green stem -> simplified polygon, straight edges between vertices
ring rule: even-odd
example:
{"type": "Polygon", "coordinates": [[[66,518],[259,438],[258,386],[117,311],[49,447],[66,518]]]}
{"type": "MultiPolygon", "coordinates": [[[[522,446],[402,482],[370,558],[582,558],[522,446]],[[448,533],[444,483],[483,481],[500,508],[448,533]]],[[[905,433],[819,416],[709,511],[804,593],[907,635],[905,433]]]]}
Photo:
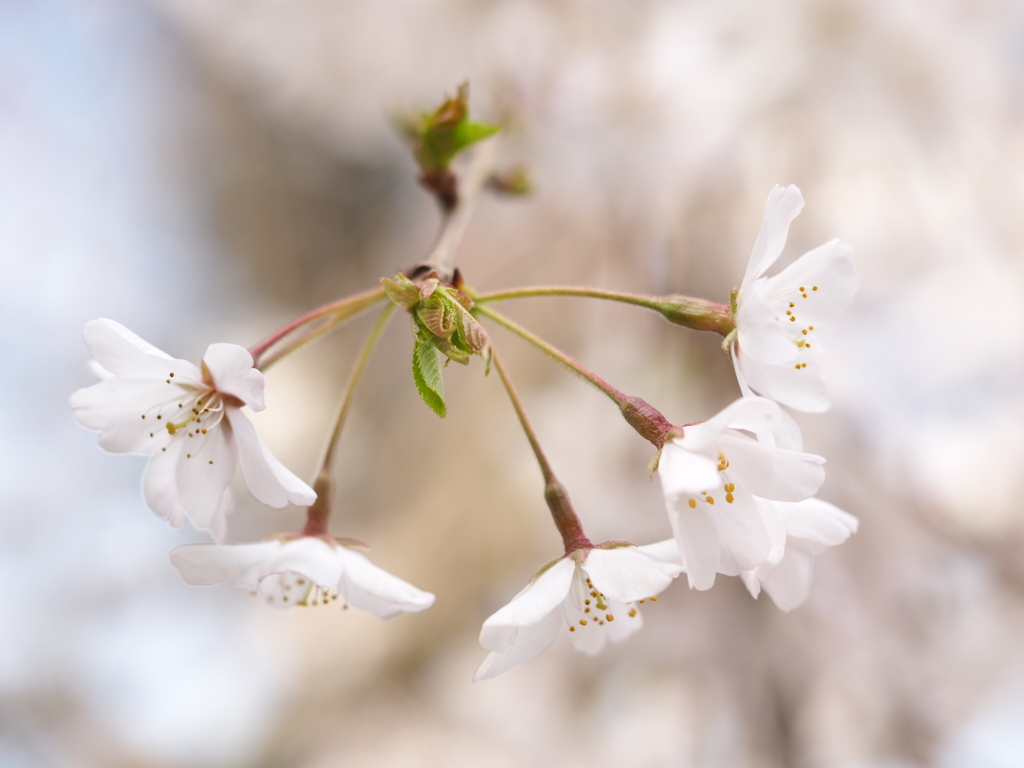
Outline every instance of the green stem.
{"type": "Polygon", "coordinates": [[[354,394],[368,362],[395,309],[395,305],[390,303],[384,308],[366,340],[346,383],[341,403],[319,472],[315,481],[314,488],[319,495],[315,503],[308,508],[306,525],[303,534],[317,536],[327,535],[329,521],[333,506],[333,494],[334,486],[331,470],[340,436],[352,403],[354,394]]]}
{"type": "Polygon", "coordinates": [[[475,147],[465,173],[458,186],[457,201],[453,209],[444,213],[439,235],[431,254],[424,263],[429,267],[436,269],[443,282],[450,283],[454,274],[454,263],[455,253],[461,241],[486,182],[493,170],[496,141],[491,139],[482,142],[475,147]]]}
{"type": "Polygon", "coordinates": [[[376,323],[367,338],[352,370],[345,388],[339,410],[322,464],[323,469],[330,470],[339,438],[348,415],[356,388],[364,372],[366,366],[382,334],[391,318],[396,305],[389,303],[381,312],[376,323]]]}
{"type": "Polygon", "coordinates": [[[620,302],[653,310],[660,313],[669,321],[695,330],[715,332],[725,336],[735,327],[732,311],[729,306],[697,298],[675,295],[659,297],[587,287],[563,286],[533,286],[480,294],[471,294],[474,301],[480,303],[501,301],[510,299],[549,296],[585,297],[620,302]]]}
{"type": "Polygon", "coordinates": [[[583,531],[582,524],[574,510],[564,487],[557,479],[540,445],[537,437],[526,415],[521,401],[499,357],[494,353],[492,360],[515,410],[521,426],[529,442],[541,469],[545,484],[545,498],[550,510],[555,524],[562,538],[566,555],[580,549],[590,549],[593,545],[583,531]]]}
{"type": "Polygon", "coordinates": [[[386,294],[381,286],[339,300],[320,307],[302,316],[283,327],[249,350],[254,359],[254,367],[264,370],[283,357],[316,338],[337,327],[342,323],[385,299],[386,294]],[[320,324],[278,348],[271,349],[297,330],[318,320],[324,320],[320,324]]]}
{"type": "Polygon", "coordinates": [[[641,398],[624,394],[599,376],[557,348],[486,305],[476,304],[472,312],[488,317],[530,343],[600,390],[618,406],[624,418],[640,435],[659,448],[664,444],[665,438],[672,426],[660,412],[641,398]]]}

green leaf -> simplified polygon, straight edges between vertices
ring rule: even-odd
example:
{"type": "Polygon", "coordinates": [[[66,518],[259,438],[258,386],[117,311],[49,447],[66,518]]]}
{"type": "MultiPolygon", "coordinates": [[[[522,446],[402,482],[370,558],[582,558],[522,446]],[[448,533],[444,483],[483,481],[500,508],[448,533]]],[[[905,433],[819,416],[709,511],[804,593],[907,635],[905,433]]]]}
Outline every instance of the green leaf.
{"type": "Polygon", "coordinates": [[[444,418],[446,414],[446,403],[444,397],[444,388],[440,358],[440,354],[430,339],[418,329],[413,353],[412,370],[415,382],[421,398],[439,417],[444,418]]]}
{"type": "Polygon", "coordinates": [[[398,274],[394,281],[382,277],[381,282],[390,300],[399,306],[409,311],[413,310],[420,301],[420,291],[414,283],[402,274],[398,274]]]}
{"type": "Polygon", "coordinates": [[[452,160],[460,151],[501,130],[498,126],[470,121],[468,107],[468,82],[459,86],[455,97],[449,97],[432,113],[422,115],[418,130],[407,120],[400,128],[412,139],[415,158],[422,171],[427,174],[446,173],[452,160]]]}
{"type": "Polygon", "coordinates": [[[453,133],[452,140],[454,147],[453,155],[473,144],[495,134],[500,130],[500,126],[484,123],[470,122],[466,121],[457,125],[453,133]]]}

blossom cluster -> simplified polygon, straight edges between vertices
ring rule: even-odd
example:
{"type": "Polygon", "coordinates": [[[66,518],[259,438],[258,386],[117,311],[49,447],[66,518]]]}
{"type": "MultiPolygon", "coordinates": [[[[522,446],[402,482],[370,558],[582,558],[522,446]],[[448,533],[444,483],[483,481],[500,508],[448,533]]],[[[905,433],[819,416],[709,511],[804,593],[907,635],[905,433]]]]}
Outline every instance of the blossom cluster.
{"type": "MultiPolygon", "coordinates": [[[[642,625],[641,609],[684,573],[691,589],[710,590],[719,575],[740,577],[754,598],[763,589],[782,611],[796,609],[809,595],[813,558],[829,547],[842,543],[857,529],[857,519],[816,496],[825,478],[824,458],[804,451],[799,426],[783,407],[816,414],[826,410],[819,329],[850,303],[858,283],[850,247],[837,239],[808,252],[772,276],[765,276],[783,252],[790,224],[804,205],[797,187],[773,189],[745,275],[727,307],[712,310],[735,369],[741,397],[705,421],[674,426],[651,407],[626,418],[659,449],[655,460],[673,537],[644,547],[624,541],[590,543],[564,492],[546,495],[566,553],[542,567],[516,597],[484,621],[479,641],[488,653],[475,678],[495,677],[539,655],[564,630],[577,650],[590,655],[635,633],[642,625]]],[[[265,381],[256,354],[235,344],[211,344],[199,365],[169,356],[112,320],[93,320],[83,331],[100,381],[71,395],[77,422],[99,433],[99,446],[108,452],[150,455],[142,489],[148,506],[179,531],[188,519],[195,528],[209,532],[217,543],[182,546],[170,558],[189,584],[208,585],[232,581],[278,607],[336,604],[366,610],[382,618],[428,609],[436,598],[372,564],[357,541],[332,537],[327,528],[331,510],[330,456],[363,362],[358,363],[321,473],[312,488],[280,463],[259,438],[244,409],[263,410],[265,381]],[[225,544],[232,501],[229,487],[237,468],[255,499],[276,509],[291,504],[310,509],[305,529],[251,544],[225,544]]],[[[414,369],[422,397],[443,417],[439,353],[461,362],[484,352],[490,366],[492,345],[473,313],[499,318],[479,309],[458,278],[415,270],[386,283],[379,299],[392,299],[379,323],[381,331],[394,304],[412,314],[417,341],[414,369]]],[[[500,361],[494,359],[541,464],[549,490],[559,488],[535,440],[500,361]]],[[[692,327],[709,331],[707,310],[694,302],[692,327]]]]}

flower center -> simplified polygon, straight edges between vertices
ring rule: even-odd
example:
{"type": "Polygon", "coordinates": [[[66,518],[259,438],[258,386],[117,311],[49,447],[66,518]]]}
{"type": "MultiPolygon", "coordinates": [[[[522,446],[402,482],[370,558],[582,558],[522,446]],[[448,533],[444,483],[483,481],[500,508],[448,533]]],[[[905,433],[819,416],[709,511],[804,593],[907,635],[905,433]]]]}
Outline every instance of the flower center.
{"type": "MultiPolygon", "coordinates": [[[[691,509],[696,509],[700,503],[712,506],[716,503],[715,497],[710,495],[705,491],[700,491],[699,498],[693,497],[688,498],[688,504],[691,509]]],[[[725,482],[723,488],[725,495],[725,501],[730,504],[734,503],[736,487],[734,482],[725,482]]],[[[730,463],[725,454],[720,452],[718,456],[718,470],[722,475],[724,480],[728,480],[728,476],[724,473],[730,467],[730,463]]]]}
{"type": "MultiPolygon", "coordinates": [[[[595,588],[590,578],[578,573],[574,577],[574,582],[570,592],[570,599],[565,602],[565,616],[570,633],[592,631],[615,622],[619,616],[625,620],[636,619],[640,616],[635,602],[623,603],[615,603],[595,588]]],[[[657,602],[657,597],[650,597],[651,602],[657,602]]],[[[639,603],[646,602],[641,599],[639,603]]]]}
{"type": "MultiPolygon", "coordinates": [[[[795,335],[794,343],[801,349],[811,349],[812,345],[806,338],[814,329],[813,325],[801,327],[797,317],[798,303],[808,299],[821,289],[817,285],[809,286],[804,285],[797,288],[794,296],[792,291],[774,299],[785,304],[785,319],[793,324],[788,330],[795,335]]],[[[795,370],[801,370],[807,367],[807,363],[794,363],[795,370]]],[[[777,320],[782,319],[777,316],[777,320]]]]}
{"type": "MultiPolygon", "coordinates": [[[[250,593],[255,596],[262,593],[267,602],[285,607],[296,605],[305,607],[329,604],[338,601],[340,596],[337,589],[326,589],[316,584],[302,575],[292,571],[286,571],[279,574],[272,574],[261,580],[259,591],[254,590],[250,593]]],[[[342,600],[342,608],[347,611],[350,605],[342,600]]]]}
{"type": "Polygon", "coordinates": [[[167,384],[174,384],[176,388],[173,396],[153,406],[140,416],[143,420],[154,417],[164,428],[157,428],[149,434],[150,438],[163,439],[162,451],[166,451],[173,441],[185,438],[200,438],[194,450],[185,456],[190,459],[201,454],[206,442],[205,437],[219,425],[224,416],[226,397],[207,384],[188,380],[171,372],[166,380],[167,384]]]}

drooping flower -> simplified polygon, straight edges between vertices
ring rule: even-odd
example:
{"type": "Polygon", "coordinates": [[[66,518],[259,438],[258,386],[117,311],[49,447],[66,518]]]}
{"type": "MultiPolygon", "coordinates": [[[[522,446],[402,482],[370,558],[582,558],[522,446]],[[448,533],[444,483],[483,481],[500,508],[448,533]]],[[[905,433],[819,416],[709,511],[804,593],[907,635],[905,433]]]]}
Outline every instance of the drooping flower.
{"type": "Polygon", "coordinates": [[[198,544],[179,547],[170,553],[170,558],[188,584],[210,586],[234,579],[237,585],[260,595],[271,605],[281,609],[338,602],[345,608],[351,605],[386,619],[403,612],[420,612],[432,606],[436,597],[415,587],[373,564],[364,554],[343,543],[314,536],[302,536],[285,540],[269,540],[255,543],[231,545],[198,544]]]}
{"type": "Polygon", "coordinates": [[[682,570],[680,566],[652,553],[661,545],[647,547],[610,543],[591,548],[576,550],[543,568],[518,595],[484,622],[480,636],[480,644],[490,652],[475,674],[475,680],[493,678],[536,657],[554,641],[560,628],[565,625],[576,650],[592,655],[600,652],[608,641],[620,642],[643,627],[637,604],[657,597],[682,570]]]}
{"type": "Polygon", "coordinates": [[[738,576],[741,571],[755,569],[769,557],[773,542],[785,536],[782,518],[772,501],[801,501],[814,495],[824,480],[823,457],[781,447],[772,440],[777,433],[790,443],[800,438],[790,433],[796,427],[776,402],[755,395],[739,399],[707,421],[683,427],[681,436],[671,437],[662,448],[658,468],[671,524],[691,588],[706,590],[713,585],[716,573],[738,576]]]}
{"type": "Polygon", "coordinates": [[[829,547],[843,543],[858,527],[857,518],[823,500],[812,498],[799,502],[774,502],[781,515],[785,531],[784,547],[774,551],[764,563],[754,570],[742,571],[740,575],[751,594],[756,598],[762,587],[780,610],[790,611],[804,602],[809,595],[813,558],[829,547]]]}
{"type": "Polygon", "coordinates": [[[87,322],[83,334],[98,366],[102,381],[73,393],[70,399],[78,424],[99,432],[98,445],[108,452],[152,454],[144,482],[144,495],[150,507],[180,531],[186,517],[220,541],[226,536],[226,512],[230,505],[229,483],[240,465],[249,490],[260,501],[277,509],[291,503],[306,507],[316,499],[313,490],[280,463],[260,441],[250,420],[241,410],[246,404],[255,411],[264,410],[264,377],[253,365],[253,358],[244,347],[222,343],[210,345],[199,367],[188,361],[172,358],[114,321],[104,319],[87,322]]]}
{"type": "Polygon", "coordinates": [[[823,412],[829,408],[821,372],[823,350],[817,334],[819,328],[849,305],[857,288],[859,279],[853,265],[852,247],[838,240],[833,240],[806,253],[776,275],[766,278],[765,273],[780,256],[786,241],[790,224],[804,206],[799,188],[792,186],[773,188],[766,205],[762,225],[736,298],[735,322],[737,334],[731,348],[737,379],[745,395],[755,392],[794,409],[809,412],[823,412]]]}

